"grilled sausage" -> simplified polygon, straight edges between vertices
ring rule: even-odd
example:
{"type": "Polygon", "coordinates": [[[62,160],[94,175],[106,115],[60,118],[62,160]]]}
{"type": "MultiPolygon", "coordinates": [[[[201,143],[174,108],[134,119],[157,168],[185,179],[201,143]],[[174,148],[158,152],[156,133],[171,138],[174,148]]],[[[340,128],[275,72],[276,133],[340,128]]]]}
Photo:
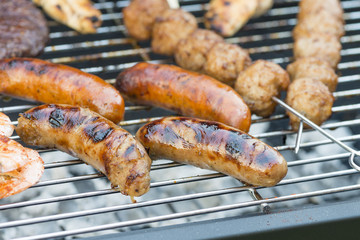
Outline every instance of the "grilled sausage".
{"type": "Polygon", "coordinates": [[[287,173],[287,165],[286,161],[280,153],[273,148],[257,139],[239,130],[220,123],[196,119],[181,117],[167,117],[148,123],[138,130],[136,136],[145,147],[152,159],[168,159],[193,165],[198,167],[217,171],[236,178],[248,184],[259,186],[272,186],[279,182],[287,173]]]}
{"type": "Polygon", "coordinates": [[[168,65],[140,63],[120,73],[117,78],[115,86],[123,95],[127,99],[135,103],[160,107],[174,111],[183,115],[218,121],[247,132],[251,123],[251,114],[248,107],[238,93],[230,87],[208,76],[188,71],[175,66],[168,65]]]}
{"type": "Polygon", "coordinates": [[[106,175],[114,187],[125,195],[135,196],[139,196],[145,193],[149,190],[150,179],[149,174],[151,163],[150,159],[142,145],[129,133],[112,122],[104,118],[98,114],[88,109],[66,105],[59,105],[51,104],[49,105],[42,105],[31,109],[21,115],[18,120],[18,124],[16,131],[20,137],[26,144],[58,149],[68,153],[81,159],[106,175]]]}
{"type": "Polygon", "coordinates": [[[124,102],[122,97],[115,88],[98,77],[68,66],[52,63],[38,59],[24,58],[13,58],[0,61],[0,76],[1,82],[0,89],[0,93],[29,100],[39,101],[45,103],[57,103],[74,105],[88,108],[117,123],[123,118],[124,112],[124,102]]]}

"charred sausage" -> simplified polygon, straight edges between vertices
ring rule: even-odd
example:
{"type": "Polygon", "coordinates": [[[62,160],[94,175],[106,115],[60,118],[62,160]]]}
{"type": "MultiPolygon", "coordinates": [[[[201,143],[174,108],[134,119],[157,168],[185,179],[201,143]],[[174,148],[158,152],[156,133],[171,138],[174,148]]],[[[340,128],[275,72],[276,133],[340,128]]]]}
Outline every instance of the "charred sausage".
{"type": "Polygon", "coordinates": [[[78,157],[98,170],[106,175],[114,187],[125,195],[135,196],[139,196],[145,193],[149,190],[150,179],[149,174],[151,161],[144,148],[132,135],[112,122],[104,118],[98,114],[88,109],[73,106],[52,104],[35,107],[29,110],[19,116],[17,129],[16,130],[22,141],[30,145],[35,145],[50,148],[56,148],[72,155],[78,157]]]}
{"type": "Polygon", "coordinates": [[[257,139],[241,131],[223,124],[215,122],[183,117],[167,117],[148,123],[138,130],[136,136],[148,151],[149,155],[153,160],[158,159],[168,159],[193,165],[198,167],[217,171],[236,178],[248,184],[259,186],[272,186],[279,182],[287,173],[287,165],[286,161],[280,153],[273,148],[257,139]]]}
{"type": "Polygon", "coordinates": [[[174,111],[183,115],[221,122],[247,132],[251,123],[251,114],[249,109],[239,94],[230,87],[208,76],[188,71],[175,66],[144,63],[140,63],[130,68],[125,70],[118,75],[115,87],[122,93],[124,97],[133,102],[140,104],[156,106],[174,111]]]}
{"type": "Polygon", "coordinates": [[[124,102],[122,97],[115,88],[98,77],[68,66],[52,63],[38,59],[24,58],[12,58],[0,61],[0,76],[1,82],[0,89],[0,93],[29,100],[39,101],[45,103],[57,103],[74,105],[82,107],[86,107],[117,123],[123,118],[124,112],[124,102]]]}

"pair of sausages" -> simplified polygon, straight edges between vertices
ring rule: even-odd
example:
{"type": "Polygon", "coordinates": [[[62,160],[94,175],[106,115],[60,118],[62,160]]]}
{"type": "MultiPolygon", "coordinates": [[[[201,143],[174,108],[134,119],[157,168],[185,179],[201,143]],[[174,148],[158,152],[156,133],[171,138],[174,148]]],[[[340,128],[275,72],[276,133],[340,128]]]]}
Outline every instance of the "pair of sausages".
{"type": "Polygon", "coordinates": [[[239,130],[220,123],[192,118],[180,117],[169,117],[151,122],[139,129],[135,138],[127,132],[110,121],[87,109],[71,106],[50,104],[33,108],[22,114],[18,120],[19,123],[16,130],[22,140],[27,144],[48,147],[55,147],[70,154],[78,157],[105,174],[113,185],[125,195],[140,196],[149,190],[150,179],[149,174],[151,161],[147,153],[154,159],[165,158],[194,165],[199,167],[218,171],[236,178],[248,184],[256,186],[272,186],[279,182],[287,173],[287,165],[285,160],[276,150],[257,139],[239,130]]]}

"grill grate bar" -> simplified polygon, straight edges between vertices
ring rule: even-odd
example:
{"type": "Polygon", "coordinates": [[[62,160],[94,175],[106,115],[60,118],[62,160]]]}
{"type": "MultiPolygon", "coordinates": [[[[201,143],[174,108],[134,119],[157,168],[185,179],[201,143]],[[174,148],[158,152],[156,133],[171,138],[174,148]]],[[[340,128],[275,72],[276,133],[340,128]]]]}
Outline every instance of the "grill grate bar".
{"type": "Polygon", "coordinates": [[[342,187],[332,188],[323,190],[315,191],[293,195],[282,196],[274,198],[246,202],[203,209],[196,210],[153,217],[146,218],[135,220],[129,221],[103,225],[69,231],[55,232],[56,233],[38,235],[34,237],[30,237],[18,238],[18,240],[37,239],[44,239],[64,237],[72,235],[87,233],[112,229],[143,224],[169,220],[205,214],[213,213],[221,211],[225,211],[252,206],[257,206],[261,204],[266,204],[287,201],[297,199],[306,198],[323,195],[331,194],[335,193],[348,191],[352,191],[360,189],[360,184],[354,185],[342,187]]]}
{"type": "MultiPolygon", "coordinates": [[[[185,196],[179,196],[153,200],[136,203],[128,204],[117,206],[98,208],[99,209],[86,210],[70,213],[66,213],[48,216],[29,219],[15,221],[3,223],[0,223],[0,228],[16,227],[23,225],[35,224],[47,221],[54,221],[69,218],[79,217],[97,214],[102,214],[107,212],[111,212],[125,210],[150,206],[158,205],[166,203],[172,203],[180,201],[184,201],[227,194],[235,193],[245,191],[253,190],[255,188],[244,186],[238,187],[198,193],[189,194],[185,196]]],[[[358,171],[352,169],[323,174],[319,174],[315,176],[307,176],[301,177],[294,179],[286,179],[280,182],[279,185],[293,184],[301,182],[318,180],[320,179],[337,177],[347,175],[355,174],[358,171]]],[[[341,192],[343,188],[338,188],[338,190],[331,193],[341,192]]],[[[339,155],[340,158],[344,155],[339,155]]],[[[294,199],[297,198],[295,194],[294,199]]]]}

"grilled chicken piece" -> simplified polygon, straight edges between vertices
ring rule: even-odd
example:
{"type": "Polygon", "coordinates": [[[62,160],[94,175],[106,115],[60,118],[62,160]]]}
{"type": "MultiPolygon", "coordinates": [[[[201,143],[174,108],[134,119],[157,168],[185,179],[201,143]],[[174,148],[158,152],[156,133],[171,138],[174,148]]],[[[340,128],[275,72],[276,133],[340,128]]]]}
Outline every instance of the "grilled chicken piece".
{"type": "Polygon", "coordinates": [[[321,12],[316,12],[312,14],[308,14],[304,17],[298,20],[298,22],[293,31],[293,36],[295,40],[302,37],[302,36],[311,34],[316,33],[321,33],[330,34],[340,38],[345,34],[343,19],[339,19],[333,16],[331,12],[323,11],[319,11],[321,12]]]}
{"type": "Polygon", "coordinates": [[[34,3],[42,7],[47,14],[54,19],[59,22],[66,25],[83,34],[91,33],[95,33],[97,28],[102,24],[101,16],[101,12],[95,8],[90,0],[72,0],[74,1],[66,0],[33,0],[34,3]]]}
{"type": "Polygon", "coordinates": [[[253,16],[254,18],[259,17],[265,14],[268,10],[272,8],[273,4],[273,0],[257,0],[258,4],[254,14],[253,16]]]}
{"type": "Polygon", "coordinates": [[[213,30],[224,36],[232,36],[248,22],[250,18],[254,17],[258,17],[264,14],[267,10],[271,8],[273,4],[273,0],[210,0],[209,10],[205,13],[205,27],[213,30]]]}
{"type": "MultiPolygon", "coordinates": [[[[332,108],[334,100],[333,96],[329,90],[326,85],[319,81],[309,78],[298,78],[290,84],[287,92],[286,103],[293,108],[313,122],[318,125],[320,125],[331,116],[332,112],[331,108],[332,108]]],[[[294,130],[298,130],[300,120],[296,116],[289,112],[286,113],[289,115],[291,125],[294,130]]],[[[305,123],[303,127],[308,127],[305,123]]]]}
{"type": "Polygon", "coordinates": [[[263,60],[258,60],[249,67],[244,71],[240,73],[236,81],[235,85],[235,89],[242,97],[249,107],[252,113],[255,113],[256,115],[266,117],[272,114],[275,110],[276,104],[272,99],[273,96],[279,96],[282,90],[286,90],[289,84],[289,78],[288,73],[277,64],[263,60]]]}
{"type": "Polygon", "coordinates": [[[341,59],[340,50],[341,52],[341,45],[337,37],[333,35],[321,33],[312,33],[310,34],[302,35],[302,37],[297,39],[294,43],[294,55],[295,59],[307,57],[314,57],[325,61],[329,63],[332,68],[336,69],[338,64],[341,59]]]}
{"type": "Polygon", "coordinates": [[[131,36],[138,40],[146,40],[150,39],[152,30],[156,17],[160,16],[167,9],[169,9],[169,4],[168,6],[167,0],[132,0],[128,6],[123,9],[123,18],[125,26],[130,36],[131,36]]]}
{"type": "Polygon", "coordinates": [[[169,9],[164,11],[162,15],[156,18],[153,28],[151,45],[152,49],[155,53],[167,55],[173,55],[175,51],[176,47],[181,39],[185,39],[193,32],[197,29],[197,23],[196,19],[192,14],[185,11],[181,9],[169,9]]]}
{"type": "Polygon", "coordinates": [[[211,29],[215,31],[224,36],[231,36],[235,34],[240,28],[242,28],[255,13],[258,4],[256,0],[212,0],[210,2],[209,9],[206,13],[204,23],[206,28],[211,29]]]}
{"type": "Polygon", "coordinates": [[[335,91],[338,81],[338,76],[328,63],[325,61],[309,57],[311,58],[303,58],[299,59],[292,63],[287,66],[287,70],[290,75],[292,82],[298,78],[311,78],[315,80],[319,80],[327,86],[331,92],[335,91]]]}
{"type": "Polygon", "coordinates": [[[206,57],[206,61],[204,67],[204,72],[209,75],[233,87],[233,85],[239,73],[247,68],[251,63],[251,59],[247,51],[237,45],[223,42],[218,42],[210,49],[206,57]]]}
{"type": "Polygon", "coordinates": [[[8,137],[0,135],[0,199],[16,194],[25,190],[38,182],[42,175],[44,170],[44,163],[37,151],[27,148],[23,147],[22,145],[15,141],[8,138],[8,137]]]}
{"type": "Polygon", "coordinates": [[[202,72],[206,61],[206,56],[209,51],[215,44],[219,42],[223,42],[225,40],[221,36],[212,31],[208,30],[201,29],[197,29],[185,39],[181,40],[177,46],[175,53],[175,60],[178,65],[184,68],[189,70],[202,72]]]}
{"type": "Polygon", "coordinates": [[[9,137],[13,134],[14,129],[14,125],[12,125],[10,118],[6,115],[4,113],[0,112],[0,135],[6,136],[9,137]]]}

